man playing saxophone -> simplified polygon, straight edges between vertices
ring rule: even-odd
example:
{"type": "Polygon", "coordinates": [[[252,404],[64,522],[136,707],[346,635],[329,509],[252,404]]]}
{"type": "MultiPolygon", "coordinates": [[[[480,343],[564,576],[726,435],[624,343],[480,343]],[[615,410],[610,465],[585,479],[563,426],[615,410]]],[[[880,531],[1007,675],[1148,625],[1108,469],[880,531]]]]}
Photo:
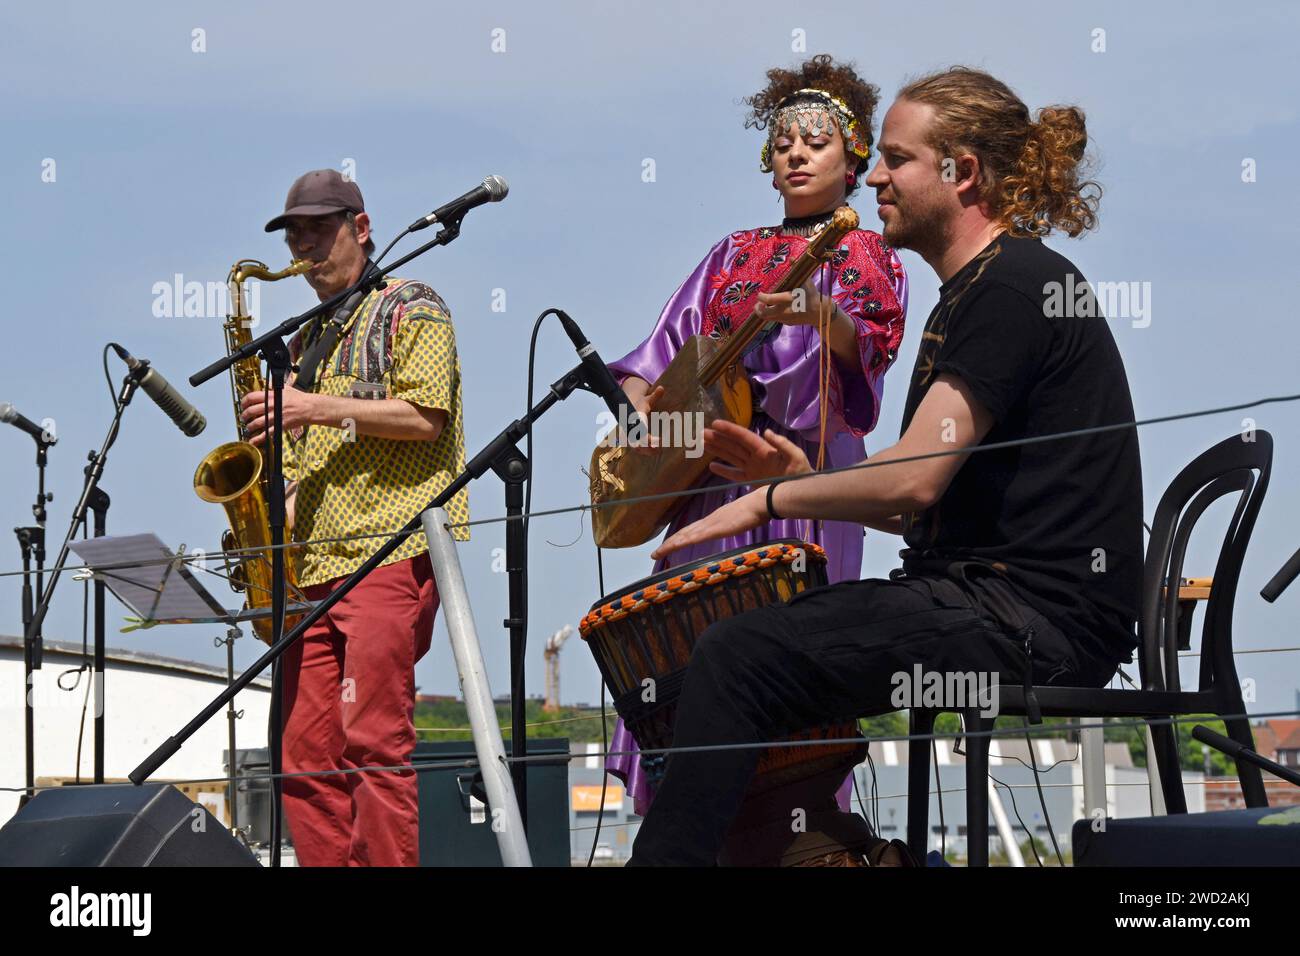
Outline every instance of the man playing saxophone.
{"type": "MultiPolygon", "coordinates": [[[[441,491],[464,466],[461,382],[453,325],[446,304],[427,284],[389,277],[384,286],[306,324],[289,344],[297,375],[284,391],[282,409],[289,518],[299,583],[308,600],[319,601],[366,561],[386,539],[441,491]]],[[[428,649],[439,601],[424,536],[416,533],[314,625],[284,656],[283,767],[287,774],[409,764],[414,747],[414,665],[428,649]]],[[[412,770],[286,777],[283,790],[287,817],[299,862],[305,866],[418,864],[417,781],[412,770]]],[[[359,280],[374,248],[360,189],[331,169],[303,174],[290,188],[283,213],[266,224],[267,232],[283,229],[292,257],[317,263],[304,276],[322,302],[359,280]]],[[[253,443],[267,449],[271,394],[257,391],[242,399],[242,418],[253,443]]],[[[467,493],[463,490],[445,506],[453,522],[469,521],[467,493]]],[[[456,527],[452,537],[467,541],[468,528],[456,527]]]]}

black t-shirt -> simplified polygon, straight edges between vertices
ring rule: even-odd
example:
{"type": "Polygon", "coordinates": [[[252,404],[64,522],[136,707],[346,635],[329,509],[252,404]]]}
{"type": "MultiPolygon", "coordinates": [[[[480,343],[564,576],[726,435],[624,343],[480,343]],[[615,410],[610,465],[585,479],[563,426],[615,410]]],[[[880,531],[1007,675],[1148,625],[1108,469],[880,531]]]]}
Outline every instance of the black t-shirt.
{"type": "MultiPolygon", "coordinates": [[[[971,454],[935,507],[904,518],[904,568],[916,569],[918,559],[976,560],[999,566],[1026,601],[1072,639],[1097,652],[1123,660],[1136,645],[1135,624],[1139,611],[1143,558],[1141,473],[1136,429],[1121,430],[971,454]]],[[[902,421],[905,432],[932,379],[945,372],[961,378],[995,421],[981,445],[1134,420],[1133,407],[1123,363],[1108,326],[1082,276],[1069,260],[1035,240],[1001,235],[940,288],[940,300],[927,321],[902,421]]]]}

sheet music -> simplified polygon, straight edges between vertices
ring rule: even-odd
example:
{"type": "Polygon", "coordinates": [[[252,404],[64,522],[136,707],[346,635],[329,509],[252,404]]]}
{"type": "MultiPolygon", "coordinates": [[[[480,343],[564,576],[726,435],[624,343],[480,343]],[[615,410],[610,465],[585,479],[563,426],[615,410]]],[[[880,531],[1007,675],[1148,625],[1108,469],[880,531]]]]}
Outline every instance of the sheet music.
{"type": "MultiPolygon", "coordinates": [[[[124,603],[145,621],[157,623],[205,623],[239,621],[269,616],[269,608],[250,611],[241,608],[229,611],[200,583],[184,560],[152,533],[109,536],[75,541],[70,547],[87,567],[124,603]],[[128,567],[112,567],[116,565],[133,565],[128,567]]],[[[290,601],[285,609],[290,612],[311,607],[290,601]]]]}

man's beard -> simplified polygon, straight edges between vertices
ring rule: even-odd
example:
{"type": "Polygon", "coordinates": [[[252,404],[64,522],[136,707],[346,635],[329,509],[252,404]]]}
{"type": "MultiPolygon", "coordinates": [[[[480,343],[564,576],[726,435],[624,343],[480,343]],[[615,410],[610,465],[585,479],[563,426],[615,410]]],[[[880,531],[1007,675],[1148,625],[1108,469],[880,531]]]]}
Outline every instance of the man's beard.
{"type": "Polygon", "coordinates": [[[899,205],[894,204],[895,214],[884,226],[882,236],[893,247],[913,250],[924,257],[943,250],[948,245],[948,222],[942,212],[934,207],[904,213],[899,205]]]}

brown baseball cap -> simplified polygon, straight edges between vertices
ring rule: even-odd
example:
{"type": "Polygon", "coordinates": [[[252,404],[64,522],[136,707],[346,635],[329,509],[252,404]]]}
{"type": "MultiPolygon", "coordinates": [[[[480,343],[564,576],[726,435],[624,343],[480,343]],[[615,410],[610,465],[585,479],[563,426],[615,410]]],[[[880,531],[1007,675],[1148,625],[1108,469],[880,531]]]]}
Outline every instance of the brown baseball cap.
{"type": "Polygon", "coordinates": [[[362,195],[356,183],[345,178],[337,171],[330,168],[306,172],[291,185],[286,199],[284,212],[269,221],[264,228],[267,233],[285,228],[289,216],[318,216],[344,211],[359,213],[365,211],[362,195]]]}

